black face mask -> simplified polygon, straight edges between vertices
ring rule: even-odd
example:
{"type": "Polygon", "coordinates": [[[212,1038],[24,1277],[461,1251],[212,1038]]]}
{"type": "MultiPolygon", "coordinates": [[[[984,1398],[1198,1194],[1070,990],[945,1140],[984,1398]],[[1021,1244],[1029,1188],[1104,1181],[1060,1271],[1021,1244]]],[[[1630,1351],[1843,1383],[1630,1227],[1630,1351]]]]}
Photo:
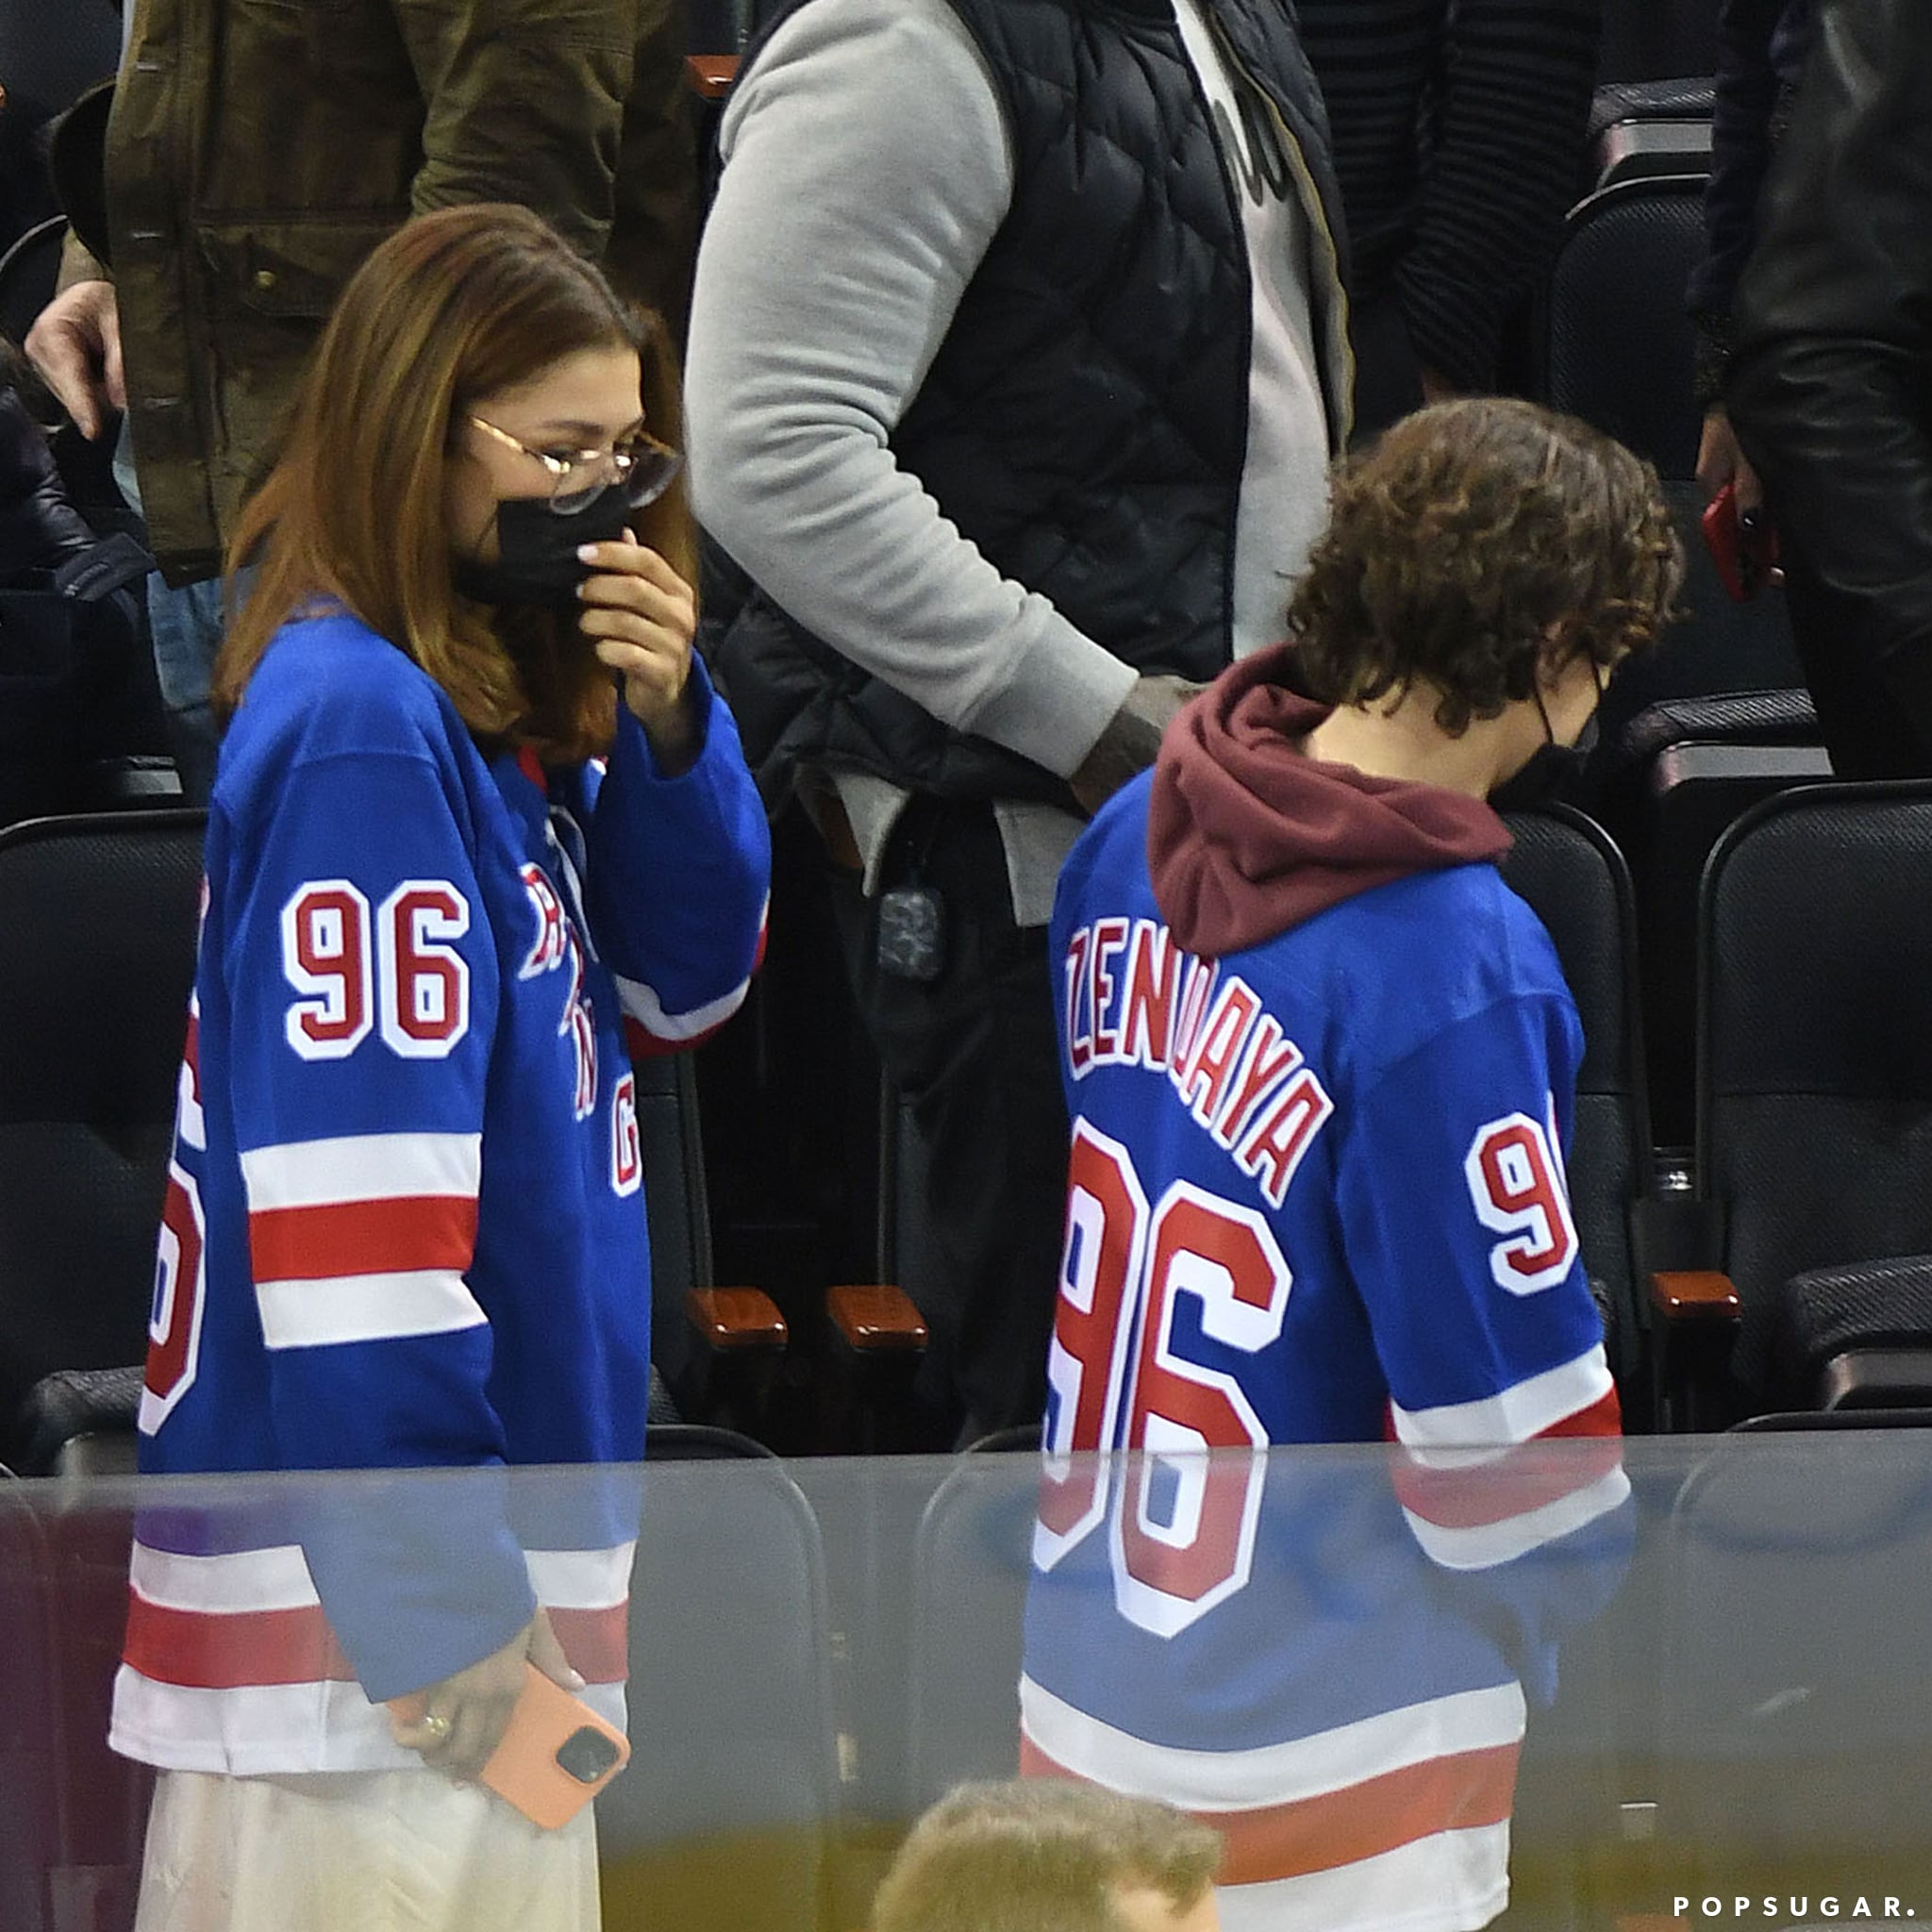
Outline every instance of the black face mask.
{"type": "Polygon", "coordinates": [[[578,607],[577,587],[591,571],[575,554],[581,544],[619,541],[640,514],[621,485],[612,482],[578,511],[564,516],[552,510],[545,497],[501,500],[495,510],[500,557],[491,564],[458,555],[454,560],[453,580],[460,594],[491,606],[536,606],[563,611],[578,607]]]}
{"type": "MultiPolygon", "coordinates": [[[[1598,718],[1594,709],[1572,746],[1557,742],[1545,715],[1546,742],[1537,749],[1524,766],[1489,793],[1489,803],[1498,811],[1527,811],[1553,804],[1572,802],[1581,791],[1584,773],[1599,741],[1598,718]]],[[[1599,675],[1599,703],[1604,686],[1599,675]]]]}

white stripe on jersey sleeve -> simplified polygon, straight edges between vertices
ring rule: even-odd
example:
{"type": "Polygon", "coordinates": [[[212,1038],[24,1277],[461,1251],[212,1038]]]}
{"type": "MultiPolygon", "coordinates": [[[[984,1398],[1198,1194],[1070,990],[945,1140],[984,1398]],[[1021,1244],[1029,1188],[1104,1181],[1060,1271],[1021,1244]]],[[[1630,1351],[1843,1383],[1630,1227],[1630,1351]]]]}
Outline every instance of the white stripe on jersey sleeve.
{"type": "Polygon", "coordinates": [[[1467,1572],[1506,1564],[1572,1533],[1619,1507],[1630,1492],[1629,1479],[1620,1465],[1591,1484],[1556,1498],[1539,1507],[1490,1523],[1463,1525],[1441,1525],[1407,1508],[1403,1511],[1420,1546],[1434,1562],[1445,1569],[1467,1572]]]}
{"type": "Polygon", "coordinates": [[[278,1144],[242,1152],[240,1159],[252,1212],[332,1205],[347,1202],[436,1196],[475,1196],[480,1183],[481,1135],[477,1133],[394,1133],[341,1137],[278,1144]]]}
{"type": "Polygon", "coordinates": [[[1520,1381],[1491,1398],[1411,1411],[1391,1403],[1398,1441],[1407,1448],[1424,1450],[1478,1445],[1507,1446],[1525,1441],[1603,1400],[1615,1387],[1600,1342],[1572,1361],[1520,1381]]]}
{"type": "MultiPolygon", "coordinates": [[[[132,1588],[146,1601],[167,1608],[212,1614],[268,1611],[315,1607],[320,1601],[301,1546],[290,1544],[207,1556],[164,1551],[136,1541],[129,1569],[132,1588]]],[[[581,1610],[607,1609],[627,1602],[635,1551],[634,1541],[606,1549],[526,1551],[525,1560],[533,1590],[545,1607],[581,1610]]]]}
{"type": "Polygon", "coordinates": [[[272,1350],[389,1340],[457,1331],[483,1324],[487,1318],[458,1271],[426,1270],[410,1272],[262,1282],[256,1287],[265,1345],[272,1350]]]}
{"type": "Polygon", "coordinates": [[[749,991],[749,977],[720,998],[687,1012],[673,1015],[666,1012],[658,995],[645,984],[613,974],[621,1007],[625,1014],[656,1039],[670,1042],[689,1041],[720,1025],[739,1008],[749,991]]]}
{"type": "Polygon", "coordinates": [[[1438,1832],[1375,1856],[1286,1878],[1220,1888],[1217,1894],[1223,1932],[1464,1932],[1467,1927],[1488,1925],[1508,1904],[1509,1824],[1438,1832]]]}
{"type": "Polygon", "coordinates": [[[602,1550],[526,1550],[525,1560],[533,1592],[545,1607],[578,1610],[604,1610],[628,1602],[635,1541],[602,1550]]]}
{"type": "Polygon", "coordinates": [[[315,1607],[320,1601],[300,1545],[290,1544],[204,1557],[159,1550],[136,1541],[130,1564],[130,1587],[145,1600],[159,1607],[185,1611],[218,1614],[269,1611],[315,1607]]]}
{"type": "Polygon", "coordinates": [[[1163,1745],[1141,1740],[1080,1711],[1023,1675],[1021,1690],[1022,1731],[1041,1751],[1072,1774],[1130,1794],[1158,1796],[1186,1811],[1203,1812],[1283,1805],[1318,1796],[1441,1757],[1518,1743],[1524,1735],[1526,1705],[1517,1682],[1425,1700],[1283,1743],[1238,1751],[1200,1750],[1163,1745]]]}

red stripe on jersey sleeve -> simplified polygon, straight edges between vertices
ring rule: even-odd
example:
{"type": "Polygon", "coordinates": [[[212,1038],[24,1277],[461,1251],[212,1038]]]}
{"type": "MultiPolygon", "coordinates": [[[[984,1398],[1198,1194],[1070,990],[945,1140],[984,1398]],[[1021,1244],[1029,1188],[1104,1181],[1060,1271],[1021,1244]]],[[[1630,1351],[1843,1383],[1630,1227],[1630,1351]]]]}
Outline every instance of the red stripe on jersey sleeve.
{"type": "Polygon", "coordinates": [[[627,1603],[596,1609],[547,1608],[546,1615],[569,1663],[590,1684],[623,1683],[627,1676],[627,1603]]]}
{"type": "Polygon", "coordinates": [[[1622,1437],[1621,1401],[1613,1384],[1597,1401],[1552,1424],[1541,1432],[1540,1440],[1577,1437],[1622,1437]]]}
{"type": "Polygon", "coordinates": [[[670,1056],[689,1050],[709,1039],[719,1029],[711,1028],[689,1040],[672,1041],[661,1039],[652,1033],[640,1023],[627,1014],[622,1019],[628,1051],[633,1062],[670,1056]]]}
{"type": "Polygon", "coordinates": [[[467,1269],[474,1256],[478,1209],[474,1196],[438,1195],[373,1200],[254,1211],[249,1216],[250,1251],[255,1281],[310,1280],[366,1274],[467,1269]]]}
{"type": "MultiPolygon", "coordinates": [[[[277,1610],[215,1613],[159,1606],[131,1591],[124,1659],[131,1668],[154,1681],[198,1689],[226,1690],[325,1681],[353,1682],[358,1679],[320,1606],[277,1610]]],[[[627,1605],[591,1610],[551,1608],[547,1615],[570,1663],[590,1684],[623,1683],[627,1675],[627,1605]]]]}
{"type": "Polygon", "coordinates": [[[1582,1439],[1577,1447],[1557,1449],[1541,1438],[1475,1466],[1462,1469],[1430,1468],[1401,1456],[1393,1459],[1392,1481],[1399,1503],[1412,1516],[1444,1530],[1487,1527],[1522,1518],[1600,1483],[1621,1466],[1622,1438],[1595,1436],[1582,1439]]]}

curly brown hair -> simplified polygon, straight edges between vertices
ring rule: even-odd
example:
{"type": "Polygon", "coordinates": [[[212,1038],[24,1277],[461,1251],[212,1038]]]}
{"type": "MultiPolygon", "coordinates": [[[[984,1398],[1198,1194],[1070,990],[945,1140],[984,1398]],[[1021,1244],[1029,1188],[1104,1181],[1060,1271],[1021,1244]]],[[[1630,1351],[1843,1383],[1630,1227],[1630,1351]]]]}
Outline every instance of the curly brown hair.
{"type": "Polygon", "coordinates": [[[1606,670],[1653,645],[1671,618],[1683,574],[1683,555],[1653,466],[1587,424],[1524,401],[1491,398],[1452,401],[1425,408],[1391,426],[1370,450],[1341,461],[1333,477],[1331,518],[1289,608],[1298,676],[1308,695],[1331,704],[1365,704],[1423,680],[1441,693],[1435,719],[1452,736],[1535,692],[1536,679],[1581,655],[1606,670]]]}

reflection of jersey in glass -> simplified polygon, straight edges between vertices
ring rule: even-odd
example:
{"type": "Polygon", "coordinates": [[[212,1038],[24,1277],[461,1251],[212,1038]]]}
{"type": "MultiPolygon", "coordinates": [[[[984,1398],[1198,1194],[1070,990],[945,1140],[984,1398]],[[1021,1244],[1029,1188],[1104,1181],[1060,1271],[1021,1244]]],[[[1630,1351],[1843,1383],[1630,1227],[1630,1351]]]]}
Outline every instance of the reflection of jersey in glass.
{"type": "MultiPolygon", "coordinates": [[[[1509,1817],[1528,1701],[1552,1693],[1557,1627],[1595,1613],[1621,1574],[1629,1531],[1618,1442],[1532,1444],[1471,1468],[1437,1469],[1398,1450],[1393,1480],[1375,1453],[1134,1458],[1089,1487],[1120,1491],[1110,1535],[1058,1536],[1044,1525],[1027,1610],[1022,1704],[1024,1770],[1074,1777],[1176,1804],[1224,1836],[1222,1907],[1227,1932],[1471,1932],[1507,1904],[1509,1817]],[[1239,1524],[1239,1566],[1227,1566],[1232,1525],[1239,1524]]],[[[1067,1498],[1063,1486],[1043,1489],[1042,1518],[1067,1498]]]]}

